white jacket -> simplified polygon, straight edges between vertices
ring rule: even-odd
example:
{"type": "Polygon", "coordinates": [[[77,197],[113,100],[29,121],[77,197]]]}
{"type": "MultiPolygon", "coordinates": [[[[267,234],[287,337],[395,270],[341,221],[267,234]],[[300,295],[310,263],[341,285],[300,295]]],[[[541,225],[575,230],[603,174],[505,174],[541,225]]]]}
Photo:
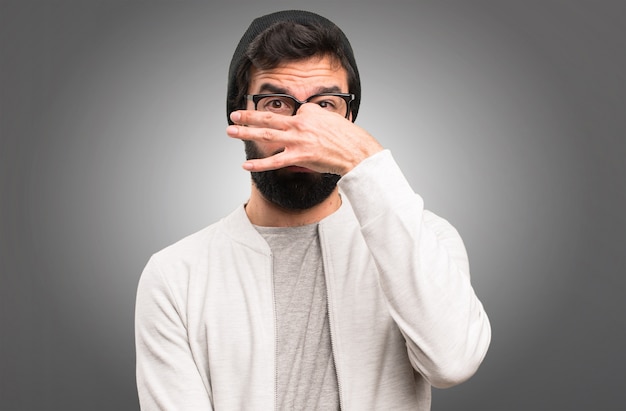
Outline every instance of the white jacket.
{"type": "MultiPolygon", "coordinates": [[[[490,341],[489,321],[470,283],[468,261],[463,243],[455,229],[446,221],[423,209],[423,200],[414,193],[387,150],[366,160],[339,181],[343,202],[340,209],[320,222],[319,231],[328,295],[329,318],[342,410],[430,410],[430,387],[449,387],[471,377],[483,359],[490,341]]],[[[137,381],[141,407],[145,410],[275,410],[275,325],[272,274],[272,258],[269,247],[248,220],[244,208],[240,207],[231,215],[155,254],[147,264],[139,284],[136,309],[137,381]]]]}

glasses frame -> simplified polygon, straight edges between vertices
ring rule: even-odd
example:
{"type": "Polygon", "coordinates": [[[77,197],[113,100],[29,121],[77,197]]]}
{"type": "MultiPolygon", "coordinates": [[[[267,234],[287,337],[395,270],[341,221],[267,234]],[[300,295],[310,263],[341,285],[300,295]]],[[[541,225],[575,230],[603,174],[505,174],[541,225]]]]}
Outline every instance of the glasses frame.
{"type": "Polygon", "coordinates": [[[249,94],[245,95],[246,99],[253,102],[256,111],[258,103],[261,99],[268,97],[284,97],[292,99],[295,103],[294,109],[291,116],[295,115],[299,108],[304,104],[317,97],[330,96],[341,97],[346,103],[346,112],[344,116],[348,120],[351,110],[351,104],[355,99],[355,94],[349,93],[321,93],[310,96],[305,101],[301,101],[291,95],[282,93],[268,93],[264,94],[249,94]]]}

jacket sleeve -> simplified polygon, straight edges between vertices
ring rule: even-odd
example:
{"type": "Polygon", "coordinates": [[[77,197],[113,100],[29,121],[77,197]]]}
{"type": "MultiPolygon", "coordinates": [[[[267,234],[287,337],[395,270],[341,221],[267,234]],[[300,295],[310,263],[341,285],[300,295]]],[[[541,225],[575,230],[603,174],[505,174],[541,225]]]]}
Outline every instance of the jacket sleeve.
{"type": "Polygon", "coordinates": [[[162,274],[158,265],[157,256],[153,256],[145,267],[139,282],[136,302],[135,319],[136,361],[136,374],[139,399],[142,410],[211,410],[210,389],[204,384],[193,359],[187,335],[183,298],[183,293],[171,288],[162,274]]]}
{"type": "Polygon", "coordinates": [[[487,316],[471,285],[468,260],[464,245],[458,233],[448,222],[425,210],[421,197],[414,193],[387,149],[386,150],[367,159],[340,180],[340,187],[349,200],[361,227],[362,234],[378,268],[380,285],[388,304],[390,314],[404,336],[412,366],[435,387],[446,388],[465,381],[475,373],[485,355],[490,342],[491,330],[487,316]]]}

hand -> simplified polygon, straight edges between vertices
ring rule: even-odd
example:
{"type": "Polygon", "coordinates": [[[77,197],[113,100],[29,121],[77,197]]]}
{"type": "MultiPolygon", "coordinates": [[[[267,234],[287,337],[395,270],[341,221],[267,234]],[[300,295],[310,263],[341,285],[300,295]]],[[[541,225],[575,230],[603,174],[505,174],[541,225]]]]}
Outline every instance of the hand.
{"type": "Polygon", "coordinates": [[[237,125],[232,125],[227,128],[227,134],[233,138],[257,142],[262,151],[266,151],[265,146],[277,147],[273,152],[283,148],[281,152],[262,159],[248,160],[243,164],[243,168],[249,171],[266,171],[291,166],[303,167],[317,172],[344,175],[366,158],[384,149],[369,133],[349,120],[323,109],[315,104],[308,103],[303,105],[294,116],[287,116],[266,112],[242,110],[231,113],[231,120],[237,125]]]}

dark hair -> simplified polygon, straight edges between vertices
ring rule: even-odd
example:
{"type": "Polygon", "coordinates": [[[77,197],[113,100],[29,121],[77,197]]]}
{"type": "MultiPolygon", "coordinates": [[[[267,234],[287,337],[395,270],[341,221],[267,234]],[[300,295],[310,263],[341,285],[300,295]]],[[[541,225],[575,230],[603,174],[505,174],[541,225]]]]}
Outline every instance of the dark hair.
{"type": "Polygon", "coordinates": [[[252,24],[240,42],[230,66],[227,102],[227,117],[234,110],[246,108],[245,94],[247,94],[250,81],[250,68],[253,66],[260,69],[272,69],[284,62],[296,61],[316,56],[330,56],[336,59],[347,72],[349,92],[356,95],[351,107],[353,122],[358,111],[361,92],[359,75],[351,47],[345,35],[335,24],[324,18],[313,13],[300,11],[287,11],[276,13],[256,19],[252,24]],[[254,30],[260,30],[258,34],[254,34],[254,30]]]}

